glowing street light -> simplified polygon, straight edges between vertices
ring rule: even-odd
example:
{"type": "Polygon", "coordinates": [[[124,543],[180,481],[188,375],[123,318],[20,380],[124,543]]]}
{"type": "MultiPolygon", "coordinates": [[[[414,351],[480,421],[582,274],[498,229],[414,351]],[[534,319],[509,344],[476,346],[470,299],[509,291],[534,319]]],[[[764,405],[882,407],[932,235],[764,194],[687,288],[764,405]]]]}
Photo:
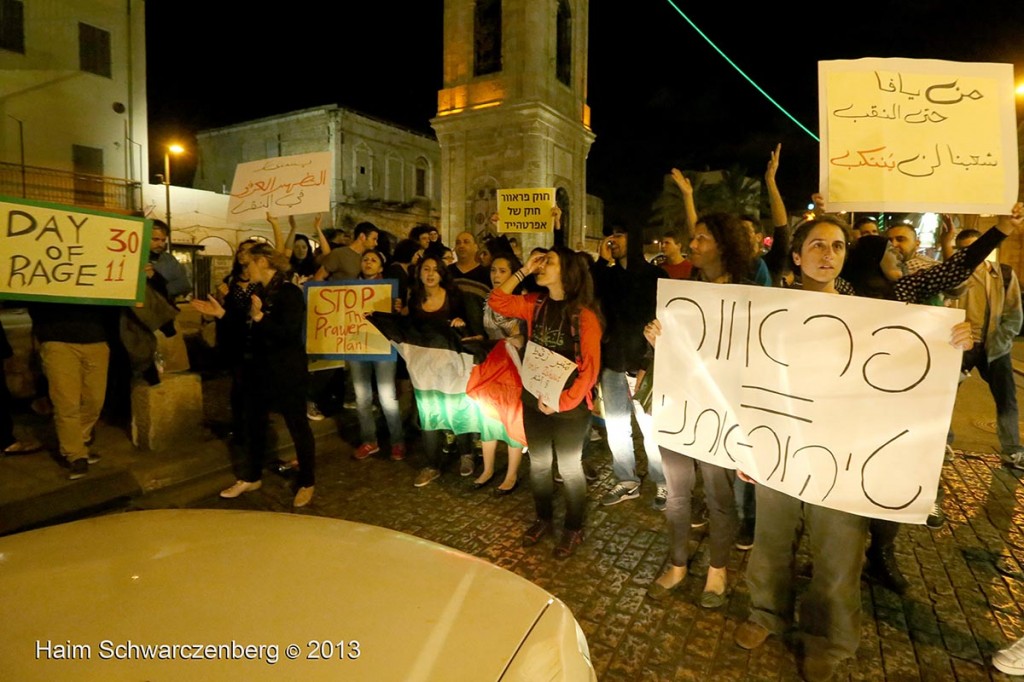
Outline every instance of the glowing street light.
{"type": "Polygon", "coordinates": [[[164,172],[163,181],[165,186],[166,216],[165,215],[169,233],[171,228],[171,211],[170,188],[170,154],[179,155],[185,152],[184,147],[177,143],[173,143],[167,146],[164,157],[164,172]]]}

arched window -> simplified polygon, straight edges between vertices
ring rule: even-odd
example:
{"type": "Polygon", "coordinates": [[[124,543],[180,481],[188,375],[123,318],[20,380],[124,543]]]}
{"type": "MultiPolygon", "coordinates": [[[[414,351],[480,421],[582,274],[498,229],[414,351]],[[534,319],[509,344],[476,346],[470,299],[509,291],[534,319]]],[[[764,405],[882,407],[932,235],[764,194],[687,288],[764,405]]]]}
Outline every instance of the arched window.
{"type": "Polygon", "coordinates": [[[567,0],[559,0],[556,19],[556,76],[558,80],[567,86],[571,86],[572,78],[572,13],[567,0]]]}
{"type": "Polygon", "coordinates": [[[416,159],[414,166],[414,196],[423,197],[431,197],[432,193],[428,191],[429,184],[429,163],[423,156],[416,159]]]}
{"type": "Polygon", "coordinates": [[[475,4],[474,25],[474,75],[477,76],[500,72],[502,68],[502,0],[476,0],[475,4]]]}

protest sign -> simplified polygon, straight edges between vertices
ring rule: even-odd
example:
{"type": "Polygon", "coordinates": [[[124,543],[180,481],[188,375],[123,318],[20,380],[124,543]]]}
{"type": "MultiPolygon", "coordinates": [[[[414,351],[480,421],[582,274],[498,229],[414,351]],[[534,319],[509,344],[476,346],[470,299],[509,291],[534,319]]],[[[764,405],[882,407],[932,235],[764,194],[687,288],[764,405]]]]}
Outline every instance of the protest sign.
{"type": "Polygon", "coordinates": [[[75,207],[6,198],[0,199],[0,299],[108,305],[132,305],[143,300],[145,277],[143,266],[148,259],[151,220],[108,214],[75,207]]]}
{"type": "Polygon", "coordinates": [[[542,189],[497,189],[498,213],[499,217],[498,231],[504,233],[537,233],[554,231],[554,223],[551,210],[554,205],[554,189],[548,188],[542,189]]]}
{"type": "Polygon", "coordinates": [[[308,154],[289,156],[239,164],[236,170],[229,203],[228,221],[264,220],[267,214],[279,216],[328,211],[330,207],[331,158],[331,152],[318,152],[308,154]]]}
{"type": "Polygon", "coordinates": [[[880,211],[984,213],[1007,214],[1018,194],[1017,138],[1012,64],[962,63],[934,60],[886,59],[819,61],[819,109],[821,125],[820,163],[822,188],[828,211],[880,211]]]}
{"type": "Polygon", "coordinates": [[[963,319],[964,311],[845,296],[747,286],[659,280],[658,315],[663,331],[656,345],[653,412],[656,441],[665,448],[727,468],[738,468],[760,483],[809,503],[867,516],[923,524],[935,499],[958,380],[961,353],[949,344],[951,326],[963,319]]]}
{"type": "MultiPolygon", "coordinates": [[[[524,389],[557,411],[561,395],[567,380],[577,368],[576,362],[566,358],[532,341],[528,341],[520,368],[520,374],[524,389]]],[[[519,360],[514,350],[509,350],[514,360],[519,360]]]]}
{"type": "Polygon", "coordinates": [[[352,360],[395,360],[396,354],[393,345],[365,317],[365,313],[378,312],[392,313],[398,285],[397,280],[349,280],[351,281],[309,282],[304,284],[307,302],[305,338],[307,353],[311,359],[352,360]]]}

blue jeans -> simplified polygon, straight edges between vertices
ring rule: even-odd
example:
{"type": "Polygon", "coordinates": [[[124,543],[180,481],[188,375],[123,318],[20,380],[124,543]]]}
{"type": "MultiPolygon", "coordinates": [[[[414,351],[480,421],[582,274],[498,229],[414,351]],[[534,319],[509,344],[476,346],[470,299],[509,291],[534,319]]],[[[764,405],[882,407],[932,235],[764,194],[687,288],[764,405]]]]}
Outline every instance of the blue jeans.
{"type": "MultiPolygon", "coordinates": [[[[617,372],[603,368],[600,379],[608,444],[613,458],[613,472],[618,482],[639,484],[640,480],[636,473],[636,466],[632,430],[632,416],[635,402],[631,399],[633,378],[629,377],[623,372],[617,372]]],[[[637,403],[637,419],[643,433],[648,460],[650,479],[657,485],[661,486],[665,484],[665,477],[662,468],[660,453],[653,441],[653,427],[649,416],[645,415],[637,403]]]]}
{"type": "Polygon", "coordinates": [[[376,374],[377,390],[380,405],[388,426],[392,446],[404,442],[404,434],[397,397],[395,379],[397,363],[393,361],[350,361],[348,365],[352,379],[357,405],[361,439],[363,443],[377,443],[376,422],[373,412],[373,389],[371,382],[374,373],[376,374]]]}

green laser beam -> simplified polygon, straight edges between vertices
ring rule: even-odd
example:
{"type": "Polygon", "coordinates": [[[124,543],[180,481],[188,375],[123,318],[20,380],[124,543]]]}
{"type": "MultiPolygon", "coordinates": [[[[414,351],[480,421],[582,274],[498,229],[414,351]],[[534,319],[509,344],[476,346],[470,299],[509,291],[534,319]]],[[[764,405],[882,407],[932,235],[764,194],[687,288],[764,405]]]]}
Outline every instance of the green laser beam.
{"type": "Polygon", "coordinates": [[[798,126],[813,138],[816,142],[820,142],[820,138],[805,126],[774,99],[750,77],[731,59],[679,8],[673,0],[666,0],[671,7],[717,52],[746,80],[758,91],[786,116],[798,126]]]}

